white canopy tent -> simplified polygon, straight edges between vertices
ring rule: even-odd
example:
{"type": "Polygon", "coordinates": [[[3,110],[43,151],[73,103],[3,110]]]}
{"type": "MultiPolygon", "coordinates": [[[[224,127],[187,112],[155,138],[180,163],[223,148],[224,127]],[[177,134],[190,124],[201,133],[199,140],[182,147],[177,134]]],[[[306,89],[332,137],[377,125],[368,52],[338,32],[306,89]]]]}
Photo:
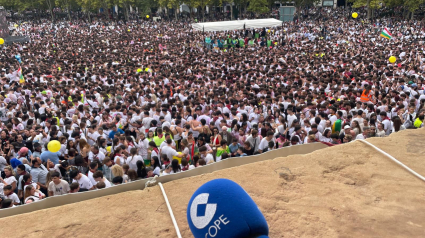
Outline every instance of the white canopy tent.
{"type": "Polygon", "coordinates": [[[193,23],[192,26],[194,30],[203,31],[207,32],[210,31],[214,31],[237,30],[241,30],[245,28],[246,29],[258,28],[271,27],[281,26],[283,22],[279,20],[271,18],[270,18],[265,19],[244,20],[226,21],[211,22],[199,23],[193,23]]]}

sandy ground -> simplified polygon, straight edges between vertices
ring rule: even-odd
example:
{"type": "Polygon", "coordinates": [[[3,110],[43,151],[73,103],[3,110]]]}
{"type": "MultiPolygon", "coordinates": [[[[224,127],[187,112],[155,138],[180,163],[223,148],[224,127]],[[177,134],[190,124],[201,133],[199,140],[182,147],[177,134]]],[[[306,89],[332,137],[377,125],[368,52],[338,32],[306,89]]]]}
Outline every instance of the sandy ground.
{"type": "MultiPolygon", "coordinates": [[[[293,156],[266,161],[167,183],[164,185],[183,237],[193,237],[186,222],[186,207],[191,196],[197,188],[207,181],[217,178],[228,178],[240,184],[253,198],[265,216],[269,225],[271,238],[280,237],[425,237],[425,183],[415,177],[379,153],[359,141],[348,144],[328,148],[303,156],[293,156]]],[[[172,237],[176,236],[166,205],[158,186],[144,190],[128,192],[21,215],[0,219],[1,233],[7,237],[172,237]]],[[[373,138],[368,140],[421,174],[425,176],[425,130],[409,130],[392,135],[387,138],[373,138]]]]}

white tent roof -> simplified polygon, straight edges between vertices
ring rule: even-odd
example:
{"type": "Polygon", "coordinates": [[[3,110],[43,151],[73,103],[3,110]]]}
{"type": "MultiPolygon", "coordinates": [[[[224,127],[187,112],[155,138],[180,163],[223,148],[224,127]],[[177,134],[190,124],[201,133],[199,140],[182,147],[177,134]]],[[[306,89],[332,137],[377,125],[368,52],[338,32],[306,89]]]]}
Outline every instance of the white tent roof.
{"type": "Polygon", "coordinates": [[[282,21],[276,19],[270,18],[266,19],[243,20],[227,21],[212,22],[198,23],[193,23],[192,26],[194,30],[203,31],[215,31],[236,30],[240,30],[244,29],[244,24],[246,29],[255,28],[273,27],[282,25],[282,21]]]}

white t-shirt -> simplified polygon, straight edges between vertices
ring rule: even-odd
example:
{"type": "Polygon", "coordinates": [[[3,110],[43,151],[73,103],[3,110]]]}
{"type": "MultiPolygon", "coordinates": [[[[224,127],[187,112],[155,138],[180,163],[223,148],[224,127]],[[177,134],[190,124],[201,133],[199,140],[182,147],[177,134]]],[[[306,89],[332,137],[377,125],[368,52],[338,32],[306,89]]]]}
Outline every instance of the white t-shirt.
{"type": "Polygon", "coordinates": [[[142,156],[138,155],[134,155],[136,156],[131,156],[127,157],[126,163],[129,165],[129,169],[135,169],[133,170],[137,171],[137,161],[143,161],[143,160],[142,156]]]}
{"type": "Polygon", "coordinates": [[[153,169],[153,174],[156,175],[160,175],[160,168],[159,167],[155,167],[154,171],[153,169]]]}
{"type": "Polygon", "coordinates": [[[291,127],[292,124],[295,119],[297,119],[296,115],[295,114],[291,115],[288,114],[287,119],[288,127],[291,127]]]}
{"type": "Polygon", "coordinates": [[[392,125],[390,120],[383,120],[382,123],[384,125],[384,129],[386,133],[386,135],[389,135],[391,133],[392,129],[392,125]]]}
{"type": "Polygon", "coordinates": [[[0,171],[3,171],[6,166],[8,166],[8,164],[6,160],[3,156],[0,156],[0,171]]]}
{"type": "Polygon", "coordinates": [[[251,114],[250,112],[249,119],[250,120],[252,119],[251,123],[257,124],[258,122],[259,115],[256,113],[252,112],[251,114]]]}
{"type": "Polygon", "coordinates": [[[95,155],[94,153],[90,151],[89,153],[89,157],[87,158],[91,161],[89,162],[93,162],[93,160],[97,158],[100,162],[104,162],[103,161],[105,157],[105,154],[103,152],[99,151],[98,154],[95,155]]]}
{"type": "Polygon", "coordinates": [[[91,133],[87,132],[87,141],[90,146],[93,146],[95,143],[97,139],[100,135],[97,131],[94,131],[94,133],[91,133]]]}
{"type": "Polygon", "coordinates": [[[88,177],[93,185],[96,185],[98,183],[94,180],[93,173],[94,172],[89,171],[88,173],[88,177]]]}
{"type": "Polygon", "coordinates": [[[89,178],[85,175],[81,174],[81,178],[78,180],[73,179],[72,183],[73,182],[74,184],[74,182],[78,182],[80,186],[80,189],[86,189],[90,190],[93,186],[93,185],[89,178]]]}
{"type": "Polygon", "coordinates": [[[112,187],[112,186],[111,182],[106,179],[105,178],[103,182],[105,183],[105,188],[107,188],[112,187]]]}
{"type": "Polygon", "coordinates": [[[167,145],[166,147],[165,145],[161,151],[161,154],[166,154],[169,160],[172,161],[173,157],[174,156],[178,155],[177,151],[171,147],[167,145]]]}
{"type": "Polygon", "coordinates": [[[16,178],[14,177],[16,176],[11,176],[7,178],[4,178],[4,180],[8,185],[12,185],[13,182],[16,182],[16,187],[18,185],[17,182],[16,178]]]}
{"type": "Polygon", "coordinates": [[[55,184],[52,180],[49,184],[48,187],[48,191],[53,192],[54,196],[61,195],[69,193],[70,189],[68,182],[62,180],[61,179],[59,184],[55,184]]]}
{"type": "MultiPolygon", "coordinates": [[[[266,138],[263,138],[260,143],[258,149],[263,151],[268,148],[269,142],[266,138]]],[[[274,141],[273,139],[270,141],[274,141]]]]}
{"type": "Polygon", "coordinates": [[[207,154],[205,158],[205,161],[207,165],[210,161],[214,162],[214,158],[212,154],[207,154]]]}
{"type": "MultiPolygon", "coordinates": [[[[163,141],[160,146],[159,149],[162,150],[165,146],[169,146],[168,145],[166,141],[163,141]]],[[[176,146],[176,144],[174,140],[172,140],[171,146],[177,147],[176,146]]]]}
{"type": "Polygon", "coordinates": [[[21,203],[19,198],[16,193],[13,193],[11,194],[5,197],[7,197],[7,198],[12,200],[14,202],[12,203],[16,203],[20,204],[21,203]]]}

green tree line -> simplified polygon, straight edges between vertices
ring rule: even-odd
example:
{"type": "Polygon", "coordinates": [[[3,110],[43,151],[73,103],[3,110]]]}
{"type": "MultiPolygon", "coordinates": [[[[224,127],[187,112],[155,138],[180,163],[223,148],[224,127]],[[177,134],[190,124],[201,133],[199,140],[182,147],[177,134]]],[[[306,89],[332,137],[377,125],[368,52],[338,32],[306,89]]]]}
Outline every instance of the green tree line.
{"type": "MultiPolygon", "coordinates": [[[[184,3],[188,6],[191,13],[195,8],[204,17],[206,6],[213,7],[220,7],[226,5],[230,5],[231,17],[233,19],[235,9],[238,13],[245,12],[250,12],[256,14],[260,14],[270,12],[273,6],[280,1],[268,0],[0,0],[0,6],[4,6],[6,9],[18,12],[22,12],[26,10],[36,10],[39,12],[49,12],[53,21],[54,15],[53,9],[57,7],[61,8],[64,12],[68,14],[69,19],[71,19],[70,11],[80,10],[87,14],[90,20],[90,13],[96,13],[101,8],[105,9],[104,14],[109,14],[106,10],[116,5],[123,9],[124,15],[128,19],[130,12],[130,6],[138,9],[142,16],[151,13],[151,9],[156,9],[159,7],[167,9],[179,9],[179,6],[184,3]]],[[[367,11],[367,18],[371,18],[373,13],[372,9],[378,9],[384,7],[402,7],[403,15],[406,18],[413,18],[415,12],[425,1],[425,0],[347,0],[355,8],[366,7],[367,11]]],[[[292,2],[296,8],[298,13],[302,9],[320,2],[320,0],[283,0],[282,2],[292,2]]],[[[178,14],[174,14],[175,18],[178,19],[178,14]]]]}

